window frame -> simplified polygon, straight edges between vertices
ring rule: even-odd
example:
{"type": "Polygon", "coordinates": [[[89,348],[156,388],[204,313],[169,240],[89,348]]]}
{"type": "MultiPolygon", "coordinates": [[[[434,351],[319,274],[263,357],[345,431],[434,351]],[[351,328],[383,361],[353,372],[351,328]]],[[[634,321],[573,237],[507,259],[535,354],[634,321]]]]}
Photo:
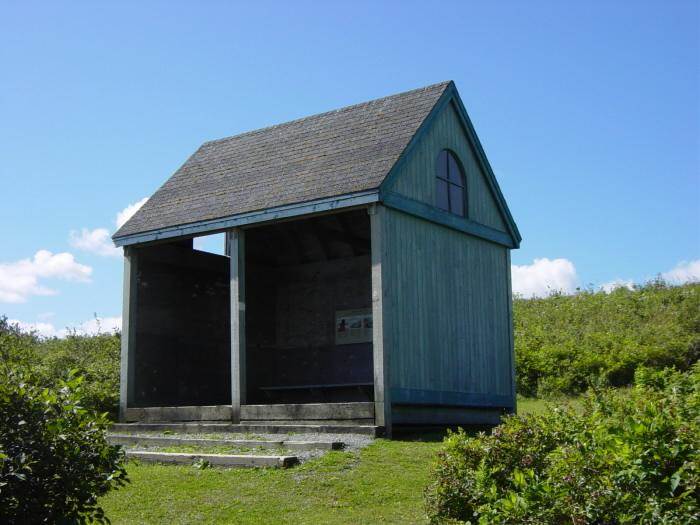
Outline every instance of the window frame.
{"type": "Polygon", "coordinates": [[[451,149],[443,148],[438,154],[435,163],[435,206],[441,210],[457,216],[467,218],[467,197],[466,178],[463,166],[458,156],[451,149]],[[452,188],[458,188],[461,193],[461,214],[457,210],[456,203],[453,205],[452,188]],[[447,208],[443,207],[439,201],[441,194],[439,190],[441,184],[446,191],[446,202],[447,208]],[[458,172],[457,182],[449,176],[453,175],[450,170],[451,163],[449,159],[453,160],[458,172]],[[444,169],[440,166],[443,159],[445,164],[444,169]]]}

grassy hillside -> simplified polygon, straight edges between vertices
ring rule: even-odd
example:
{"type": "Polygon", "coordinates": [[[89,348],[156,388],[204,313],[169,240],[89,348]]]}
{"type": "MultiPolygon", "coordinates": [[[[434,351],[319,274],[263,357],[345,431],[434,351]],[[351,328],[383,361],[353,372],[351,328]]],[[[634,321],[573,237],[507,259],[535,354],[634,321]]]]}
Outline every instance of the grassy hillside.
{"type": "Polygon", "coordinates": [[[657,369],[673,366],[683,370],[688,368],[700,357],[700,284],[691,284],[678,287],[655,281],[631,290],[622,287],[610,293],[585,291],[569,296],[557,294],[541,299],[515,299],[514,304],[514,322],[518,393],[527,397],[580,394],[590,386],[623,386],[631,384],[636,369],[641,365],[657,369]]]}
{"type": "MultiPolygon", "coordinates": [[[[193,467],[128,464],[132,484],[101,499],[101,503],[114,523],[426,523],[424,491],[433,473],[440,442],[378,440],[360,452],[333,452],[291,470],[254,470],[198,469],[193,467]]],[[[642,366],[657,369],[669,366],[687,370],[700,354],[700,283],[673,288],[657,281],[633,290],[619,289],[609,294],[585,291],[573,296],[554,295],[545,299],[514,300],[518,391],[527,396],[574,396],[593,385],[626,386],[632,382],[635,370],[642,366]]],[[[75,336],[64,339],[42,339],[20,331],[0,317],[0,360],[32,371],[39,381],[52,386],[72,368],[87,377],[86,405],[100,410],[114,410],[118,395],[119,335],[75,336]]],[[[533,413],[542,418],[552,417],[540,400],[525,400],[519,407],[521,414],[533,413]]],[[[656,417],[666,417],[668,410],[660,410],[650,422],[628,418],[634,435],[647,428],[657,429],[656,417]]],[[[603,462],[618,453],[593,442],[592,450],[599,451],[603,462]]],[[[532,420],[521,420],[522,434],[530,441],[532,420]]],[[[583,428],[600,420],[579,420],[575,410],[569,417],[583,428]]],[[[612,391],[619,397],[621,413],[629,389],[612,391]]],[[[671,450],[669,439],[658,439],[660,450],[671,450]]],[[[457,487],[466,475],[465,469],[455,481],[457,487]]],[[[538,504],[531,508],[549,509],[552,505],[538,504]]],[[[627,444],[612,440],[626,451],[627,444]]],[[[520,442],[512,450],[524,449],[520,442]]],[[[576,427],[567,423],[562,428],[576,427]]]]}
{"type": "MultiPolygon", "coordinates": [[[[573,296],[557,295],[541,299],[515,299],[514,304],[515,339],[518,393],[526,397],[570,396],[579,394],[592,385],[624,386],[631,383],[636,368],[641,365],[657,369],[669,366],[686,369],[700,357],[700,283],[674,287],[659,282],[653,282],[632,290],[621,288],[611,293],[584,291],[573,296]]],[[[0,359],[28,366],[49,385],[72,369],[85,376],[89,392],[88,406],[115,414],[118,398],[119,364],[119,334],[104,334],[92,337],[76,335],[63,339],[42,339],[9,325],[5,318],[0,317],[0,359]]]]}

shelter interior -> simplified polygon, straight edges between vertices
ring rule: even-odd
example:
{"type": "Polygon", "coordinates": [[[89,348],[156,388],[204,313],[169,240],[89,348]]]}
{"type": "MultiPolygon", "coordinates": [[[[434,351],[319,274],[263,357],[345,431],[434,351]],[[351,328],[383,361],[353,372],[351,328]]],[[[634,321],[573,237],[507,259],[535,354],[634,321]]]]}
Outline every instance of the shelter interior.
{"type": "MultiPolygon", "coordinates": [[[[245,232],[245,331],[246,404],[373,401],[370,222],[365,208],[248,228],[245,232]]],[[[167,406],[225,405],[231,403],[230,306],[230,257],[193,249],[192,239],[139,248],[134,333],[134,386],[132,407],[167,406]]]]}

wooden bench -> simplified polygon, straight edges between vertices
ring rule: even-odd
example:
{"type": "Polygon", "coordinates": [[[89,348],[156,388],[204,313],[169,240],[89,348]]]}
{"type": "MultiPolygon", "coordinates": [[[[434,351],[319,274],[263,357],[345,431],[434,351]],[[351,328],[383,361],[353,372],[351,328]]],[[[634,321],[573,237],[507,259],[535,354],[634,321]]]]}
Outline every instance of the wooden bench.
{"type": "Polygon", "coordinates": [[[315,392],[320,393],[322,399],[329,399],[323,392],[326,391],[337,391],[340,389],[355,389],[364,398],[372,395],[367,392],[368,389],[372,389],[374,385],[370,382],[357,382],[353,383],[333,383],[313,384],[291,385],[285,385],[263,386],[258,388],[268,400],[275,398],[275,394],[283,394],[285,392],[315,392]]]}
{"type": "Polygon", "coordinates": [[[280,386],[269,386],[259,387],[260,390],[265,391],[277,391],[300,390],[307,390],[331,388],[373,387],[373,383],[340,383],[336,384],[320,384],[302,385],[280,386]]]}

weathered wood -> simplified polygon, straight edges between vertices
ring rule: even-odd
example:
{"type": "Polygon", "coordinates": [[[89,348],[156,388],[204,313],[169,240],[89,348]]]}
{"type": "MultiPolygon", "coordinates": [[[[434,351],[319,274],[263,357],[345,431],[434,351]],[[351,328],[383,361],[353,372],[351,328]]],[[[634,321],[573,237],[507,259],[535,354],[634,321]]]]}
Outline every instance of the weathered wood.
{"type": "Polygon", "coordinates": [[[374,425],[375,421],[374,417],[369,418],[335,419],[304,419],[284,420],[280,419],[272,420],[251,420],[241,419],[240,424],[269,425],[288,425],[290,424],[312,426],[321,424],[328,426],[343,426],[347,428],[355,426],[363,426],[374,425]]]}
{"type": "Polygon", "coordinates": [[[513,302],[512,289],[511,266],[511,255],[510,251],[506,251],[506,277],[507,281],[506,292],[506,300],[508,307],[508,331],[510,351],[511,392],[512,404],[509,411],[513,413],[517,413],[516,371],[515,368],[514,330],[513,317],[513,302]]]}
{"type": "Polygon", "coordinates": [[[309,441],[267,440],[198,438],[190,438],[184,437],[123,434],[109,434],[107,438],[109,443],[124,446],[160,447],[181,446],[195,446],[199,447],[216,446],[275,449],[284,448],[291,450],[341,450],[345,447],[342,441],[309,441]]]}
{"type": "Polygon", "coordinates": [[[231,420],[235,423],[239,422],[241,406],[246,400],[246,367],[245,280],[245,233],[238,228],[227,232],[230,263],[230,305],[231,319],[230,323],[231,335],[231,420]]]}
{"type": "Polygon", "coordinates": [[[227,423],[184,422],[178,423],[116,423],[111,426],[112,432],[162,432],[167,431],[179,433],[254,433],[281,434],[325,433],[340,434],[359,434],[374,437],[382,434],[382,429],[374,425],[328,424],[320,421],[316,424],[298,424],[294,422],[288,422],[276,424],[271,424],[262,422],[237,424],[227,423]]]}
{"type": "Polygon", "coordinates": [[[417,201],[394,192],[387,192],[383,198],[383,203],[387,206],[421,218],[480,238],[510,248],[514,247],[513,241],[509,234],[492,228],[466,218],[445,211],[423,202],[417,201]]]}
{"type": "Polygon", "coordinates": [[[462,392],[418,389],[403,388],[392,388],[391,392],[392,404],[429,405],[458,406],[505,408],[510,409],[514,406],[511,394],[503,395],[488,392],[484,393],[462,392]]]}
{"type": "Polygon", "coordinates": [[[134,397],[135,380],[134,373],[135,368],[134,355],[135,348],[137,288],[138,252],[136,248],[124,248],[123,298],[120,375],[120,392],[119,415],[120,421],[126,421],[126,414],[129,403],[133,401],[134,397]]]}
{"type": "Polygon", "coordinates": [[[185,246],[162,245],[138,249],[138,282],[136,308],[136,350],[134,357],[135,398],[130,399],[129,407],[184,406],[224,405],[230,403],[230,347],[229,312],[230,304],[229,261],[227,257],[193,250],[185,246]]]}
{"type": "Polygon", "coordinates": [[[437,114],[421,128],[420,141],[401,165],[382,185],[381,192],[382,202],[386,192],[395,192],[410,198],[433,206],[436,202],[435,189],[435,173],[437,156],[442,149],[448,149],[455,154],[463,165],[466,179],[467,209],[471,220],[500,231],[507,232],[516,248],[519,243],[519,235],[511,217],[491,169],[458,98],[456,94],[451,100],[442,106],[437,114]]]}
{"type": "Polygon", "coordinates": [[[337,215],[346,221],[324,217],[292,223],[270,225],[246,229],[246,316],[247,404],[284,404],[371,401],[373,384],[371,329],[363,333],[368,337],[350,341],[346,344],[337,344],[336,325],[338,314],[347,310],[361,310],[360,315],[370,314],[371,298],[370,220],[365,208],[354,212],[343,212],[337,215]],[[323,249],[319,248],[318,235],[326,236],[323,249]]]}
{"type": "Polygon", "coordinates": [[[219,405],[215,406],[178,406],[160,407],[126,408],[125,421],[154,422],[187,421],[216,421],[220,420],[225,421],[231,419],[231,406],[227,405],[219,405]]]}
{"type": "Polygon", "coordinates": [[[383,279],[384,263],[384,224],[385,208],[380,205],[372,205],[368,210],[370,215],[371,249],[372,302],[373,330],[372,344],[373,348],[375,421],[377,425],[384,428],[387,437],[391,437],[391,406],[389,374],[389,358],[388,351],[391,347],[391,342],[387,340],[389,335],[384,326],[384,315],[387,305],[384,300],[385,290],[385,284],[383,279]]]}
{"type": "Polygon", "coordinates": [[[295,465],[299,462],[297,456],[265,456],[243,455],[203,454],[141,451],[127,450],[126,457],[144,462],[185,464],[190,464],[201,459],[215,466],[234,467],[262,467],[285,468],[295,465]]]}
{"type": "Polygon", "coordinates": [[[494,409],[483,409],[448,407],[403,406],[404,405],[393,406],[392,415],[394,425],[495,425],[500,424],[502,411],[494,409]]]}
{"type": "Polygon", "coordinates": [[[218,219],[200,221],[189,224],[163,228],[155,231],[134,234],[116,238],[114,242],[117,246],[140,245],[161,241],[188,237],[193,235],[202,234],[208,235],[228,231],[232,228],[273,221],[294,220],[303,217],[326,213],[335,213],[340,209],[351,209],[379,200],[378,190],[370,190],[300,203],[278,206],[258,211],[244,213],[218,219]]]}
{"type": "Polygon", "coordinates": [[[504,409],[512,407],[512,379],[509,301],[507,281],[507,248],[459,232],[392,209],[385,209],[384,220],[384,286],[385,299],[392,307],[385,311],[384,328],[396,351],[391,354],[391,388],[400,391],[419,391],[450,392],[468,395],[480,395],[502,400],[504,409]]]}
{"type": "Polygon", "coordinates": [[[324,403],[290,404],[254,405],[241,405],[241,419],[248,421],[261,420],[269,421],[280,420],[318,420],[369,419],[374,418],[375,408],[374,403],[355,402],[357,403],[324,403]]]}

